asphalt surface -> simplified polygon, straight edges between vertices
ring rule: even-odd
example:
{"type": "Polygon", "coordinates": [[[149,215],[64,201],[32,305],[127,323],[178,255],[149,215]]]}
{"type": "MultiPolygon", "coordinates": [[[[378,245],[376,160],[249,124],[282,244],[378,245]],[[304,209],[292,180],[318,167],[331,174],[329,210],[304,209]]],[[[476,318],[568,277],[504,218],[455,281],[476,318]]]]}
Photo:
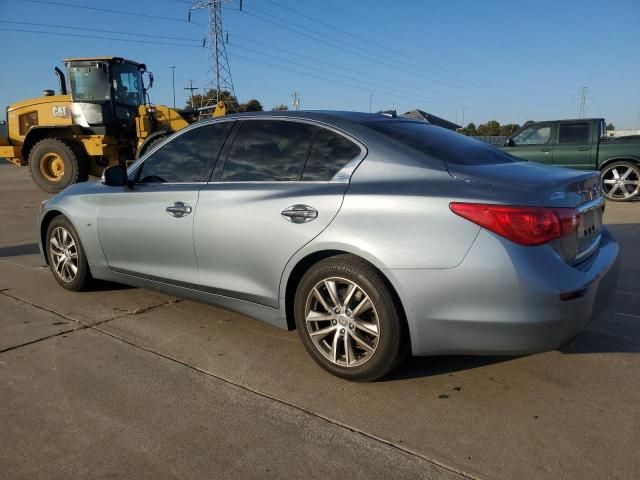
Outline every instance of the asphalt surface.
{"type": "Polygon", "coordinates": [[[604,220],[622,245],[622,278],[607,311],[568,345],[556,351],[521,358],[445,357],[411,359],[391,376],[373,384],[352,384],[325,373],[306,355],[295,332],[286,332],[231,312],[144,290],[106,284],[91,292],[69,293],[58,286],[37,255],[35,220],[38,203],[47,196],[30,182],[28,171],[0,161],[0,401],[0,478],[333,478],[522,479],[640,479],[640,204],[608,204],[604,220]]]}

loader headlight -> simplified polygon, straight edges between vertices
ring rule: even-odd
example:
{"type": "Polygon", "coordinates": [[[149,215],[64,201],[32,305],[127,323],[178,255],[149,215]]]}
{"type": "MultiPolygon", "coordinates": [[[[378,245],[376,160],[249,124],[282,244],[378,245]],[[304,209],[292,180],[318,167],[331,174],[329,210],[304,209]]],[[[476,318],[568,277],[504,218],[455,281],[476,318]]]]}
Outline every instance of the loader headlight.
{"type": "Polygon", "coordinates": [[[71,104],[71,111],[74,124],[76,124],[87,128],[92,125],[98,125],[103,123],[102,104],[90,103],[75,102],[71,104]]]}

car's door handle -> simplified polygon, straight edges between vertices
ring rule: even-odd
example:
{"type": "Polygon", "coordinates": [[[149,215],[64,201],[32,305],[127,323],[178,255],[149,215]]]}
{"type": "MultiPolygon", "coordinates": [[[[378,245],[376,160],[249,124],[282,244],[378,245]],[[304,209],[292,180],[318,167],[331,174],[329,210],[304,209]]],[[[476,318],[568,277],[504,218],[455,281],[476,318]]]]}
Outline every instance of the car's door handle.
{"type": "Polygon", "coordinates": [[[281,213],[282,216],[288,220],[294,223],[305,223],[314,220],[318,215],[318,211],[313,208],[309,206],[300,204],[296,204],[286,208],[281,213]]]}
{"type": "Polygon", "coordinates": [[[551,148],[541,148],[540,151],[547,153],[549,153],[551,150],[551,148]]]}
{"type": "Polygon", "coordinates": [[[175,203],[166,207],[166,212],[175,217],[180,218],[190,214],[192,211],[192,207],[184,202],[175,202],[175,203]]]}
{"type": "Polygon", "coordinates": [[[581,147],[577,149],[580,151],[585,151],[590,150],[591,147],[581,147]]]}

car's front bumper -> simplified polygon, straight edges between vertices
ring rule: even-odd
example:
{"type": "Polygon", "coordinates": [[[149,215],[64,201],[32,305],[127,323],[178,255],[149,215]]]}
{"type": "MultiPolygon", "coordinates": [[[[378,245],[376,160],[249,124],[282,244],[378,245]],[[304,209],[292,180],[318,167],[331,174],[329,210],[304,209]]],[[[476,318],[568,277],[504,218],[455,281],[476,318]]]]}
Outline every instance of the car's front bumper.
{"type": "Polygon", "coordinates": [[[617,283],[619,245],[604,227],[601,242],[598,250],[589,259],[574,267],[567,264],[547,246],[533,247],[521,247],[483,229],[460,265],[454,268],[437,270],[412,269],[394,270],[390,272],[401,298],[409,324],[413,355],[463,354],[526,354],[549,350],[564,344],[582,330],[588,322],[603,310],[617,283]],[[575,293],[576,298],[562,301],[559,294],[575,293]]]}

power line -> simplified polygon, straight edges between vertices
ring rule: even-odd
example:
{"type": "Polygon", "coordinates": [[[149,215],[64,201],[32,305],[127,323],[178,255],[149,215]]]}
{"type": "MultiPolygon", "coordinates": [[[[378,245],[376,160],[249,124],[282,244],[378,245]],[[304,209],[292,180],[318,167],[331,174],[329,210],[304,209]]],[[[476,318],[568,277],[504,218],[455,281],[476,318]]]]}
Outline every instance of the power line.
{"type": "MultiPolygon", "coordinates": [[[[0,31],[7,31],[25,33],[31,33],[48,35],[83,38],[88,38],[106,40],[126,42],[131,43],[130,39],[117,38],[91,35],[77,34],[65,32],[50,32],[38,30],[18,29],[6,28],[0,27],[0,31]]],[[[146,41],[142,40],[136,40],[137,43],[171,46],[198,48],[202,48],[201,46],[163,42],[146,41]]]]}
{"type": "MultiPolygon", "coordinates": [[[[449,87],[488,97],[510,103],[519,102],[519,100],[498,96],[462,86],[454,86],[449,82],[437,79],[402,68],[395,64],[380,60],[379,55],[375,57],[363,54],[345,46],[344,44],[338,44],[309,34],[305,31],[301,31],[293,28],[278,21],[271,20],[263,16],[250,11],[245,8],[242,12],[266,22],[292,32],[296,34],[330,46],[342,52],[347,52],[372,62],[390,67],[396,70],[402,71],[411,75],[418,77],[449,87]]],[[[548,104],[542,104],[530,103],[530,105],[545,106],[553,106],[548,104]]],[[[449,94],[447,95],[455,96],[455,94],[449,94]]],[[[251,10],[256,10],[253,6],[251,10]]],[[[272,15],[266,14],[272,17],[272,15]]]]}
{"type": "MultiPolygon", "coordinates": [[[[441,73],[432,71],[422,68],[422,70],[427,71],[433,74],[448,77],[465,77],[465,82],[472,81],[482,85],[495,89],[503,89],[503,86],[484,80],[429,62],[423,60],[387,46],[368,39],[306,14],[284,5],[273,0],[264,0],[268,2],[292,13],[351,37],[374,46],[378,49],[382,49],[397,55],[403,56],[414,63],[400,62],[405,65],[416,68],[415,62],[430,65],[431,67],[450,73],[441,73]]],[[[558,95],[551,95],[545,94],[539,96],[560,98],[561,97],[565,98],[574,96],[572,94],[558,95]]],[[[374,52],[352,44],[355,48],[379,56],[379,52],[374,52]]],[[[268,16],[275,17],[254,7],[250,7],[254,10],[268,16]]],[[[385,58],[395,62],[400,61],[395,57],[385,56],[385,58]]],[[[527,95],[531,95],[531,92],[526,91],[527,95]]],[[[316,35],[322,33],[315,31],[316,35]]]]}
{"type": "MultiPolygon", "coordinates": [[[[294,57],[305,59],[314,63],[320,64],[339,69],[342,71],[351,72],[359,76],[355,81],[363,81],[361,77],[367,77],[387,82],[390,80],[377,75],[366,73],[333,63],[321,60],[282,48],[277,47],[252,40],[240,35],[234,34],[231,38],[238,38],[244,41],[272,50],[294,56],[294,57]]],[[[281,60],[297,63],[297,62],[288,60],[259,51],[247,48],[232,42],[230,45],[249,51],[281,60]]],[[[465,97],[450,93],[446,93],[430,89],[429,92],[447,97],[459,98],[465,101],[466,105],[470,97],[465,97]]],[[[423,95],[418,94],[414,95],[432,102],[439,102],[444,105],[442,99],[437,100],[432,97],[427,97],[423,95]]],[[[416,91],[421,90],[421,87],[402,82],[398,83],[416,91]]],[[[333,72],[324,72],[340,77],[347,78],[342,75],[337,74],[333,72]]],[[[460,101],[454,102],[449,100],[449,105],[459,105],[460,101]]],[[[364,83],[372,83],[364,81],[364,83]]],[[[349,80],[353,80],[351,77],[349,80]]]]}
{"type": "MultiPolygon", "coordinates": [[[[105,33],[132,36],[138,36],[152,38],[168,39],[202,43],[202,40],[190,38],[166,36],[151,34],[134,33],[99,29],[94,28],[78,27],[74,26],[74,30],[80,30],[92,32],[105,33]]],[[[20,25],[55,28],[61,28],[68,29],[68,26],[64,25],[48,24],[4,20],[0,20],[0,23],[4,23],[20,25]]]]}
{"type": "MultiPolygon", "coordinates": [[[[277,69],[294,73],[312,78],[353,88],[362,91],[363,87],[359,85],[325,77],[276,64],[234,53],[234,58],[248,61],[268,66],[277,69]]],[[[371,89],[370,91],[384,96],[389,95],[393,97],[398,97],[407,99],[413,101],[417,100],[415,96],[404,95],[393,92],[371,89]]],[[[521,113],[521,111],[495,109],[503,113],[521,113]]],[[[486,109],[483,107],[477,107],[469,106],[465,108],[471,109],[484,110],[486,109]]],[[[538,112],[531,114],[538,115],[544,115],[552,113],[550,112],[538,112]]]]}
{"type": "MultiPolygon", "coordinates": [[[[84,5],[72,4],[61,2],[57,2],[46,0],[21,0],[24,2],[34,3],[54,6],[72,8],[76,8],[109,13],[132,16],[149,18],[159,20],[169,21],[183,23],[190,23],[186,20],[182,20],[171,17],[132,12],[120,10],[109,9],[97,7],[93,7],[84,5]]],[[[204,25],[194,22],[189,22],[203,27],[204,25]]]]}
{"type": "Polygon", "coordinates": [[[294,14],[324,26],[348,36],[367,43],[379,48],[390,52],[396,55],[400,55],[411,60],[426,64],[438,69],[448,72],[452,75],[466,78],[469,80],[486,85],[497,85],[460,72],[455,71],[414,57],[389,47],[335,26],[327,22],[318,19],[314,17],[298,11],[273,0],[263,0],[269,3],[277,6],[294,14]]]}

